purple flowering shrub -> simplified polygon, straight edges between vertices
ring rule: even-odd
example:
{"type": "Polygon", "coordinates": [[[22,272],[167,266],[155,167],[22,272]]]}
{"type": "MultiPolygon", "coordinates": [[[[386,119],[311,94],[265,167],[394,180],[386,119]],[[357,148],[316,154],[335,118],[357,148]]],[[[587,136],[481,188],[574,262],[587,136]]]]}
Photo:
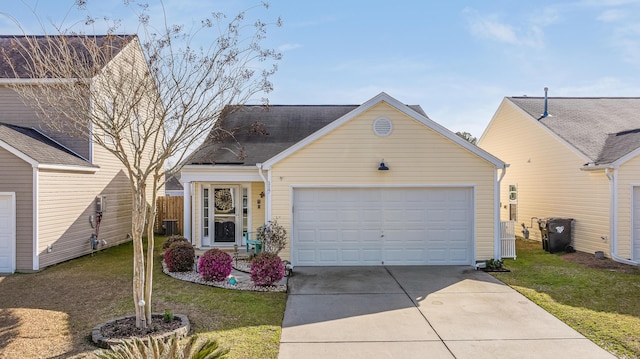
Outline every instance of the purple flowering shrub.
{"type": "Polygon", "coordinates": [[[268,286],[282,279],[285,273],[285,266],[280,257],[272,253],[264,252],[257,255],[250,265],[250,273],[251,279],[256,286],[268,286]]]}
{"type": "Polygon", "coordinates": [[[198,265],[198,272],[205,281],[215,281],[217,282],[225,280],[232,270],[232,257],[228,254],[219,249],[215,248],[207,251],[200,257],[198,265]]]}
{"type": "Polygon", "coordinates": [[[164,252],[164,260],[167,267],[170,272],[184,272],[192,270],[195,256],[195,251],[193,247],[189,242],[183,241],[178,241],[171,244],[164,252]]]}

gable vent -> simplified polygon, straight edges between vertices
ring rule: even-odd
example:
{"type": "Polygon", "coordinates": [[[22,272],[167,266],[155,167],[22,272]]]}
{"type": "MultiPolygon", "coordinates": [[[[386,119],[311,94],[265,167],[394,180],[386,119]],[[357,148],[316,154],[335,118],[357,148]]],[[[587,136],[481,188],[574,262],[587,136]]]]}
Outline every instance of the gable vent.
{"type": "Polygon", "coordinates": [[[385,117],[378,117],[373,123],[373,130],[376,135],[381,137],[385,137],[389,135],[392,131],[393,126],[391,120],[385,117]]]}

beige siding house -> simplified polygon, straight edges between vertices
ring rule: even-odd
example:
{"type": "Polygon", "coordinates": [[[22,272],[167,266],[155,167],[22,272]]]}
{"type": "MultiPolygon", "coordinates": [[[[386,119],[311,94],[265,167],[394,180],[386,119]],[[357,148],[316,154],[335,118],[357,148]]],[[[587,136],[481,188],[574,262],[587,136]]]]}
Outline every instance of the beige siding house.
{"type": "Polygon", "coordinates": [[[280,255],[298,266],[371,265],[473,265],[478,261],[500,257],[498,202],[499,178],[506,168],[503,162],[481,149],[467,142],[428,118],[420,107],[404,105],[384,92],[361,105],[343,106],[242,106],[220,119],[222,127],[234,130],[234,137],[208,142],[195,152],[180,174],[185,190],[185,234],[199,248],[241,246],[245,238],[252,238],[256,229],[267,221],[276,220],[288,230],[289,244],[280,255]]]}
{"type": "Polygon", "coordinates": [[[601,251],[618,261],[640,264],[640,123],[636,115],[640,112],[640,98],[578,98],[510,97],[504,99],[479,141],[479,146],[506,161],[510,166],[501,184],[500,216],[504,220],[517,220],[522,231],[526,228],[531,238],[541,240],[537,221],[541,218],[573,218],[573,247],[577,250],[590,253],[601,251]]]}
{"type": "MultiPolygon", "coordinates": [[[[29,78],[25,72],[24,77],[16,78],[13,71],[4,64],[0,66],[0,104],[3,110],[0,114],[0,273],[39,271],[48,266],[127,241],[131,230],[131,192],[125,168],[113,155],[100,146],[94,144],[89,133],[72,137],[64,133],[54,131],[44,125],[30,106],[26,105],[11,85],[18,81],[31,81],[34,86],[46,86],[46,80],[29,78]],[[98,242],[90,240],[97,235],[98,242]]],[[[140,46],[135,36],[124,36],[115,41],[119,46],[109,66],[116,66],[123,57],[140,59],[146,67],[140,46]]],[[[0,37],[0,48],[9,49],[14,36],[0,37]]],[[[105,37],[98,36],[95,41],[103,41],[105,37]]]]}

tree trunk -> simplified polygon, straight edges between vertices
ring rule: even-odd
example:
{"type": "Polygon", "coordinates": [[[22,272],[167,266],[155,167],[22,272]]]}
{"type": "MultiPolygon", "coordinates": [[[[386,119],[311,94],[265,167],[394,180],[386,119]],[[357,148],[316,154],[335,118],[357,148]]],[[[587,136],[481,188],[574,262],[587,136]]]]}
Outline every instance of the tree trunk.
{"type": "MultiPolygon", "coordinates": [[[[156,200],[156,186],[154,178],[153,192],[150,205],[146,205],[147,213],[147,255],[145,285],[144,289],[145,307],[145,315],[150,321],[152,317],[152,311],[151,302],[153,278],[154,254],[154,231],[156,200]]],[[[146,185],[144,185],[142,191],[146,191],[146,185]]]]}
{"type": "Polygon", "coordinates": [[[150,318],[146,314],[146,307],[151,303],[147,303],[147,299],[145,295],[145,284],[146,280],[145,269],[145,260],[143,244],[143,236],[145,227],[146,207],[146,194],[137,187],[133,194],[132,213],[132,232],[134,252],[133,261],[134,268],[133,279],[133,295],[136,317],[136,326],[139,328],[147,328],[150,318]]]}

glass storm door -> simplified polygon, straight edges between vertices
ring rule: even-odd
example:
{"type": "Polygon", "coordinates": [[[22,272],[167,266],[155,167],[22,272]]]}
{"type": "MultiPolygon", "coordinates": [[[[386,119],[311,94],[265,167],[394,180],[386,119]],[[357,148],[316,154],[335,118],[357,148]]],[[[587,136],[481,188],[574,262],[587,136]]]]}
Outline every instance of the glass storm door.
{"type": "Polygon", "coordinates": [[[242,208],[242,197],[239,197],[239,188],[229,186],[221,187],[215,186],[212,191],[213,231],[214,244],[222,244],[226,243],[231,244],[235,243],[238,237],[237,232],[242,230],[242,224],[239,220],[242,208]]]}

